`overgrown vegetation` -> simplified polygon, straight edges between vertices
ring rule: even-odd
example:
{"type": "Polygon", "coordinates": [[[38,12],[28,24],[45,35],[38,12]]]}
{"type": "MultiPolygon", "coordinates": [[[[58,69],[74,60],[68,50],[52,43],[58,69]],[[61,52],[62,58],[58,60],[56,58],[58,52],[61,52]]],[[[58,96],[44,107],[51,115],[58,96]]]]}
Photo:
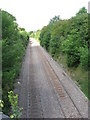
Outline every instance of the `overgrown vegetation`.
{"type": "MultiPolygon", "coordinates": [[[[59,62],[61,61],[63,55],[63,61],[67,67],[67,68],[72,69],[74,69],[81,68],[78,70],[88,72],[90,69],[90,52],[88,52],[88,45],[89,41],[88,36],[88,16],[87,11],[84,7],[79,10],[79,11],[75,16],[67,20],[61,20],[59,16],[56,17],[56,16],[52,19],[51,19],[49,24],[46,27],[45,25],[41,31],[40,38],[40,44],[51,54],[53,58],[59,62]]],[[[78,80],[81,85],[81,88],[86,95],[88,96],[88,85],[87,87],[88,81],[88,77],[84,78],[82,79],[84,80],[78,80]]],[[[81,77],[80,75],[79,78],[81,77]]]]}
{"type": "Polygon", "coordinates": [[[13,91],[9,91],[11,92],[8,92],[8,96],[12,109],[12,115],[11,113],[10,118],[20,118],[22,114],[22,112],[21,112],[23,108],[19,108],[18,105],[18,95],[16,95],[18,94],[14,95],[13,91]]]}
{"type": "Polygon", "coordinates": [[[10,91],[14,89],[14,86],[15,80],[18,76],[19,75],[22,62],[22,60],[24,56],[26,47],[27,47],[28,41],[29,40],[28,33],[24,30],[26,29],[20,28],[19,29],[17,22],[16,24],[16,20],[15,17],[8,13],[9,12],[3,11],[2,12],[2,52],[3,50],[2,55],[2,69],[3,67],[2,74],[3,72],[2,81],[2,98],[4,102],[3,112],[6,114],[9,114],[10,110],[10,103],[8,97],[8,91],[10,91]]]}

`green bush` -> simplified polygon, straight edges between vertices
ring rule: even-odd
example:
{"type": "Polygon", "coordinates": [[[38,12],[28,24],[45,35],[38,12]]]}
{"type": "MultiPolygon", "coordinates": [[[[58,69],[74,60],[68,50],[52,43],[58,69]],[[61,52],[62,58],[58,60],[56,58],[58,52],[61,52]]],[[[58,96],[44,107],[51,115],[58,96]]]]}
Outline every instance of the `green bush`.
{"type": "Polygon", "coordinates": [[[57,57],[57,60],[60,56],[60,54],[64,54],[66,57],[67,55],[66,59],[68,67],[76,67],[80,65],[81,64],[86,71],[88,64],[89,63],[84,61],[87,61],[87,56],[88,52],[86,53],[87,50],[85,46],[88,46],[89,41],[88,36],[88,18],[87,11],[84,7],[82,8],[81,8],[79,12],[73,17],[67,20],[62,20],[55,16],[56,17],[52,18],[50,23],[46,26],[42,28],[40,36],[40,43],[50,54],[51,52],[52,57],[56,59],[57,57]],[[48,32],[50,35],[50,37],[48,37],[48,32]],[[83,47],[84,51],[80,49],[83,47]]]}
{"type": "Polygon", "coordinates": [[[9,114],[10,108],[10,103],[8,97],[8,91],[13,90],[14,88],[15,79],[17,78],[20,72],[21,64],[22,64],[22,60],[24,56],[26,47],[27,47],[28,42],[29,38],[28,33],[24,30],[26,29],[20,28],[18,28],[18,25],[17,25],[15,17],[12,16],[12,15],[5,11],[2,11],[2,52],[3,50],[2,55],[2,69],[3,67],[2,72],[3,72],[2,79],[2,98],[4,102],[3,112],[7,114],[9,114]]]}
{"type": "Polygon", "coordinates": [[[57,37],[53,37],[50,41],[50,52],[53,57],[55,57],[53,56],[57,57],[59,53],[59,38],[57,37]]]}
{"type": "Polygon", "coordinates": [[[80,62],[81,66],[83,69],[88,70],[90,69],[89,66],[90,68],[89,64],[90,60],[90,52],[89,54],[88,49],[87,45],[84,49],[84,47],[80,48],[80,62]]]}
{"type": "MultiPolygon", "coordinates": [[[[81,82],[78,82],[82,89],[82,90],[86,95],[86,97],[88,92],[87,87],[88,82],[87,75],[88,69],[90,72],[90,33],[90,29],[88,29],[90,21],[90,14],[87,14],[87,11],[85,7],[82,8],[78,11],[80,12],[77,12],[76,16],[73,17],[69,19],[65,20],[58,19],[59,17],[57,16],[56,18],[56,16],[51,19],[48,25],[43,27],[40,34],[40,42],[41,46],[48,50],[48,51],[52,56],[55,60],[59,61],[62,65],[64,62],[64,67],[72,71],[72,70],[76,70],[77,71],[74,78],[76,80],[81,82]],[[50,35],[50,37],[48,40],[48,33],[47,35],[48,31],[50,35]],[[83,73],[82,70],[83,72],[84,70],[85,76],[82,75],[83,73]],[[78,74],[78,70],[77,70],[79,67],[79,72],[78,74]],[[89,46],[89,51],[88,49],[89,46]],[[80,74],[79,73],[82,73],[82,74],[80,74]]],[[[73,72],[72,77],[74,73],[75,72],[73,72]]]]}
{"type": "Polygon", "coordinates": [[[68,50],[67,55],[67,63],[68,67],[77,67],[79,65],[80,61],[80,54],[78,50],[78,49],[73,46],[72,47],[72,48],[68,50]]]}
{"type": "Polygon", "coordinates": [[[10,115],[10,118],[20,118],[22,114],[21,111],[23,108],[19,108],[18,103],[18,95],[16,95],[18,94],[14,95],[13,91],[9,91],[11,92],[8,92],[8,96],[12,109],[12,115],[10,115]]]}

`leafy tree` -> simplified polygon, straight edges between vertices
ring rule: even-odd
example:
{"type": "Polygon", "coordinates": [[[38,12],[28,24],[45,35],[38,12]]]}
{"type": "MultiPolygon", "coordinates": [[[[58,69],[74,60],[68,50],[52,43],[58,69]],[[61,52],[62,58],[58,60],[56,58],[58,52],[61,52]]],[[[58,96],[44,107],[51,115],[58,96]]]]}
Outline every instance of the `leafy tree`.
{"type": "Polygon", "coordinates": [[[84,6],[83,9],[82,7],[76,15],[81,15],[88,12],[87,11],[87,10],[84,6]]]}
{"type": "Polygon", "coordinates": [[[53,57],[56,56],[54,57],[58,57],[59,51],[59,38],[57,37],[53,37],[50,41],[50,52],[53,57]]]}
{"type": "MultiPolygon", "coordinates": [[[[75,79],[77,80],[81,87],[83,92],[87,95],[88,95],[88,79],[86,75],[87,72],[90,71],[90,14],[87,14],[87,11],[85,7],[84,7],[79,10],[79,11],[75,16],[67,20],[61,20],[57,17],[52,18],[47,26],[43,27],[40,34],[40,44],[51,54],[54,59],[58,61],[61,59],[61,61],[64,60],[64,61],[62,64],[64,63],[65,67],[66,65],[70,71],[73,70],[79,70],[80,73],[81,74],[83,70],[85,73],[84,79],[83,77],[82,79],[80,75],[80,80],[77,76],[79,76],[79,74],[75,76],[77,77],[73,79],[75,79]],[[50,35],[50,37],[48,37],[48,32],[50,35]],[[75,69],[72,69],[73,68],[75,69]]],[[[90,98],[89,96],[88,98],[90,98]]]]}
{"type": "Polygon", "coordinates": [[[60,16],[59,15],[54,17],[50,20],[50,24],[52,24],[60,20],[60,16]]]}
{"type": "Polygon", "coordinates": [[[17,22],[16,24],[16,20],[15,17],[8,13],[9,12],[3,11],[2,12],[2,52],[3,50],[2,55],[2,65],[3,69],[2,84],[2,98],[4,102],[3,112],[7,114],[8,112],[9,114],[10,108],[10,104],[9,100],[7,96],[8,96],[8,91],[9,91],[14,89],[14,85],[16,77],[18,77],[20,70],[22,61],[25,51],[25,50],[27,46],[29,37],[28,36],[27,32],[23,28],[19,28],[17,22]]]}
{"type": "MultiPolygon", "coordinates": [[[[79,10],[79,12],[75,15],[77,16],[70,18],[72,19],[64,20],[60,20],[59,16],[56,16],[51,19],[49,24],[42,29],[41,31],[40,38],[40,42],[43,47],[50,52],[53,57],[55,58],[60,56],[60,54],[65,54],[67,56],[66,59],[68,67],[76,67],[82,64],[81,66],[84,66],[84,70],[86,65],[86,70],[87,68],[87,62],[85,63],[83,54],[84,56],[85,52],[83,52],[86,51],[87,51],[86,46],[88,46],[89,41],[88,36],[88,18],[87,11],[85,7],[84,7],[79,10]],[[49,39],[48,37],[48,32],[50,35],[49,39]],[[81,48],[82,48],[83,48],[82,51],[81,48]],[[85,49],[85,50],[83,51],[83,49],[85,49]]],[[[86,57],[87,59],[87,55],[86,53],[86,57]]]]}
{"type": "Polygon", "coordinates": [[[30,31],[29,34],[31,35],[33,32],[34,31],[30,31]]]}

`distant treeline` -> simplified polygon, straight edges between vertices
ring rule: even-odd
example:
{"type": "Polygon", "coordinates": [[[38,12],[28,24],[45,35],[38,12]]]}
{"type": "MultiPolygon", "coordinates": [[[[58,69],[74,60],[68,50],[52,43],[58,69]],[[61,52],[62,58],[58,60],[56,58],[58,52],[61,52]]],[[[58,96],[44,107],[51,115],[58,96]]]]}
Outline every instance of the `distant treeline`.
{"type": "Polygon", "coordinates": [[[41,30],[36,30],[38,31],[30,31],[29,34],[31,38],[36,38],[34,39],[39,40],[39,35],[40,37],[41,30]]]}
{"type": "Polygon", "coordinates": [[[7,114],[8,113],[10,112],[10,104],[8,98],[8,93],[9,91],[14,89],[14,86],[15,80],[18,76],[19,75],[22,62],[22,60],[24,56],[25,52],[29,39],[28,33],[23,28],[19,28],[17,23],[16,22],[16,18],[7,12],[5,11],[1,11],[2,13],[2,41],[1,39],[2,43],[2,74],[3,72],[2,77],[2,99],[4,102],[3,112],[7,114]]]}
{"type": "Polygon", "coordinates": [[[61,56],[59,55],[64,55],[66,56],[65,60],[66,59],[67,66],[71,68],[81,66],[82,69],[86,70],[90,70],[90,53],[88,51],[89,44],[88,31],[88,16],[87,11],[85,7],[84,7],[79,10],[79,11],[75,16],[67,20],[61,20],[59,16],[55,16],[55,17],[51,19],[48,25],[42,28],[40,36],[40,42],[41,46],[42,46],[51,54],[53,58],[57,59],[61,56]]]}

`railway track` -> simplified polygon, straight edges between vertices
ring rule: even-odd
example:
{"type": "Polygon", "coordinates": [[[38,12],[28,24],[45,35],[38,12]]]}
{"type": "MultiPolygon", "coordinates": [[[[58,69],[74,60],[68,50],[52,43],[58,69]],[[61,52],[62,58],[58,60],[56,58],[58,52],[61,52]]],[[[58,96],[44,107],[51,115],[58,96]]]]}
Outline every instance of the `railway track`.
{"type": "MultiPolygon", "coordinates": [[[[87,98],[77,85],[73,82],[75,81],[72,81],[70,77],[67,75],[63,69],[63,68],[60,67],[51,57],[41,46],[42,51],[42,55],[43,53],[45,58],[46,57],[47,62],[45,63],[49,63],[48,64],[51,68],[53,72],[56,76],[59,82],[59,85],[62,85],[63,89],[63,91],[65,91],[67,95],[65,96],[68,96],[71,100],[73,104],[77,110],[79,115],[77,118],[79,117],[82,118],[88,118],[88,100],[87,98]]],[[[70,118],[71,116],[74,117],[78,115],[72,116],[73,115],[69,116],[70,118]]],[[[70,110],[68,111],[70,111],[72,107],[69,106],[70,110]]],[[[55,83],[54,84],[55,86],[55,83]]]]}
{"type": "Polygon", "coordinates": [[[49,80],[50,80],[52,85],[55,90],[56,94],[57,94],[59,103],[61,107],[65,118],[82,118],[82,116],[79,111],[77,107],[75,105],[73,101],[70,97],[69,95],[60,81],[54,70],[49,63],[45,56],[41,51],[39,47],[38,48],[40,55],[41,58],[45,68],[48,74],[49,78],[49,80]]]}
{"type": "Polygon", "coordinates": [[[31,41],[27,49],[25,59],[23,63],[21,72],[20,79],[19,78],[20,85],[18,85],[16,84],[15,92],[19,94],[19,106],[22,107],[23,107],[22,116],[20,117],[25,118],[87,118],[88,116],[88,103],[87,99],[77,86],[72,82],[69,77],[57,63],[53,60],[52,59],[46,51],[35,42],[35,40],[31,40],[31,41]]]}

